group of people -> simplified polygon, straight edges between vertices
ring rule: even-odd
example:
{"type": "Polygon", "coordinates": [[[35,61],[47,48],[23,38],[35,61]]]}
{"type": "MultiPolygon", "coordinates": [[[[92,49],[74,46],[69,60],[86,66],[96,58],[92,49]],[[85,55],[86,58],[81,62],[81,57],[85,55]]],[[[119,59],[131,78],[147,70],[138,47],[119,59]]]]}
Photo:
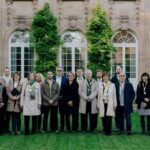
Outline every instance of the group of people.
{"type": "Polygon", "coordinates": [[[96,70],[96,80],[92,76],[92,72],[89,68],[85,72],[85,76],[83,76],[83,70],[79,68],[76,71],[76,75],[72,72],[68,72],[66,78],[63,74],[63,71],[61,67],[57,67],[56,76],[54,76],[52,71],[48,71],[46,79],[45,80],[41,73],[28,73],[27,81],[21,83],[21,77],[19,73],[15,72],[12,77],[12,80],[9,76],[9,68],[4,68],[4,75],[0,79],[0,135],[4,133],[11,132],[12,135],[16,135],[20,134],[21,128],[21,113],[23,110],[24,124],[24,135],[34,134],[38,132],[46,133],[50,130],[52,132],[58,133],[65,130],[72,133],[80,130],[85,134],[88,130],[92,133],[96,133],[98,124],[98,113],[102,120],[103,131],[105,135],[111,135],[112,131],[112,117],[115,117],[116,132],[119,134],[125,134],[124,120],[126,120],[126,131],[128,135],[132,135],[132,127],[131,114],[133,111],[133,105],[134,99],[137,104],[141,122],[142,134],[146,134],[150,135],[150,79],[148,73],[143,73],[135,93],[133,86],[128,79],[120,66],[116,66],[116,75],[110,79],[110,74],[106,72],[102,72],[101,70],[96,70]],[[32,131],[30,131],[30,119],[32,119],[32,131]],[[145,116],[147,119],[147,129],[145,123],[145,116]],[[10,121],[11,123],[11,129],[10,126],[10,121]]]}

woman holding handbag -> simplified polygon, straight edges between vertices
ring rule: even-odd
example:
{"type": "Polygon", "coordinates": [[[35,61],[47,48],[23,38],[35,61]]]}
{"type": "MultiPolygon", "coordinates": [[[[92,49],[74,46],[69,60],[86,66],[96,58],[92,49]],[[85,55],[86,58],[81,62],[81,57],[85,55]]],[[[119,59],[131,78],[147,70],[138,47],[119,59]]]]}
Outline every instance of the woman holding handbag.
{"type": "Polygon", "coordinates": [[[144,72],[141,76],[141,80],[138,85],[137,88],[137,92],[136,103],[138,104],[138,108],[139,112],[141,125],[142,129],[142,134],[145,134],[146,133],[145,124],[145,116],[147,119],[147,134],[150,135],[150,79],[149,74],[145,72],[145,74],[144,72]]]}
{"type": "Polygon", "coordinates": [[[10,114],[12,121],[11,120],[12,124],[12,135],[19,134],[20,134],[21,122],[21,118],[20,113],[21,115],[20,111],[21,113],[20,104],[20,97],[22,88],[22,84],[20,82],[21,75],[17,72],[16,71],[13,75],[13,79],[12,82],[8,83],[10,84],[8,85],[6,90],[7,90],[8,99],[7,106],[7,112],[10,113],[10,114]]]}

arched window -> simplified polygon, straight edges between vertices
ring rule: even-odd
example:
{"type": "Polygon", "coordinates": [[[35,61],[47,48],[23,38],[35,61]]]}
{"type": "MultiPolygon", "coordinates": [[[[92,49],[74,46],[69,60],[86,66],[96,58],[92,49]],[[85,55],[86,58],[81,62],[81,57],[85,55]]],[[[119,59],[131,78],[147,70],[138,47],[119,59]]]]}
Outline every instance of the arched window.
{"type": "Polygon", "coordinates": [[[63,45],[60,49],[59,54],[59,65],[63,66],[63,69],[65,74],[69,71],[75,72],[76,68],[82,68],[84,70],[85,68],[86,56],[87,42],[83,34],[77,31],[69,31],[65,33],[64,33],[62,37],[63,45]]]}
{"type": "Polygon", "coordinates": [[[34,67],[34,48],[31,48],[29,44],[29,33],[26,31],[16,31],[15,34],[14,32],[10,38],[9,45],[9,52],[10,50],[9,57],[9,65],[11,70],[11,74],[12,74],[17,71],[21,73],[21,77],[23,78],[26,77],[27,73],[31,71],[33,71],[34,67]]]}
{"type": "Polygon", "coordinates": [[[137,42],[135,36],[131,33],[127,31],[120,31],[115,35],[113,39],[113,43],[117,50],[112,56],[112,72],[113,76],[115,73],[115,69],[117,65],[120,65],[127,76],[133,84],[135,88],[137,80],[137,42]]]}

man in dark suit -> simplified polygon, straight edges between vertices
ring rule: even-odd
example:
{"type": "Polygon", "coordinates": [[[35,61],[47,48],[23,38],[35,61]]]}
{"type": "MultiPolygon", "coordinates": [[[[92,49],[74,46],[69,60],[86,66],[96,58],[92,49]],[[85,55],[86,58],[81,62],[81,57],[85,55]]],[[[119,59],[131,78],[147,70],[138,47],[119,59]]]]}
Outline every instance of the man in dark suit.
{"type": "MultiPolygon", "coordinates": [[[[119,81],[119,75],[121,71],[122,73],[122,68],[120,66],[116,66],[116,71],[115,75],[111,78],[111,82],[115,84],[117,84],[119,81]]],[[[115,117],[115,127],[116,127],[115,131],[118,132],[119,130],[119,125],[118,120],[120,119],[117,118],[117,114],[115,117]]],[[[129,81],[129,80],[126,76],[126,81],[130,82],[129,81]]]]}
{"type": "Polygon", "coordinates": [[[65,126],[65,112],[64,108],[65,110],[65,105],[62,98],[62,90],[67,80],[68,79],[64,76],[63,75],[63,71],[62,67],[57,67],[56,74],[53,79],[59,84],[60,94],[58,102],[59,104],[58,103],[59,107],[60,119],[60,130],[64,130],[65,126]]]}
{"type": "Polygon", "coordinates": [[[116,118],[119,120],[117,120],[119,127],[119,132],[120,134],[124,133],[124,118],[126,119],[126,123],[127,127],[126,126],[127,132],[128,133],[126,134],[131,135],[131,129],[132,125],[131,120],[131,114],[133,111],[133,109],[132,104],[135,97],[135,92],[133,88],[132,84],[126,81],[126,76],[124,72],[120,72],[119,77],[119,81],[120,82],[116,83],[116,89],[117,101],[116,118]]]}

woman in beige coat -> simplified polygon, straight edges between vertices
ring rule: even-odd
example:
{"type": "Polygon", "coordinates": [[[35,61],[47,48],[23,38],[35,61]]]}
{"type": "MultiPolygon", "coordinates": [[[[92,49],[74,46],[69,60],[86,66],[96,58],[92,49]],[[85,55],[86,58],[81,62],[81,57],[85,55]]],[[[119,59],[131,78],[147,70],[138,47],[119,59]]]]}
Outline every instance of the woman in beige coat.
{"type": "Polygon", "coordinates": [[[21,107],[23,108],[23,112],[25,124],[25,135],[28,135],[29,133],[29,128],[30,116],[32,116],[32,132],[33,134],[36,133],[37,129],[37,115],[38,117],[41,113],[40,106],[41,108],[41,91],[40,84],[35,81],[34,78],[34,73],[29,73],[27,77],[28,80],[27,83],[24,84],[23,87],[21,95],[21,107]]]}
{"type": "Polygon", "coordinates": [[[106,135],[111,135],[112,120],[112,116],[115,116],[115,111],[117,104],[116,96],[116,92],[115,85],[111,82],[109,80],[109,74],[107,73],[103,73],[102,77],[103,79],[103,84],[101,85],[100,86],[98,93],[98,105],[97,105],[99,110],[99,114],[101,118],[102,116],[103,130],[106,135]]]}
{"type": "Polygon", "coordinates": [[[20,83],[20,79],[21,77],[19,73],[17,72],[13,74],[13,81],[9,83],[6,90],[7,90],[8,99],[7,106],[7,111],[10,115],[12,118],[12,133],[13,135],[18,134],[20,134],[21,120],[20,111],[21,113],[20,104],[20,97],[22,88],[22,84],[20,83]]]}
{"type": "Polygon", "coordinates": [[[97,112],[98,114],[97,105],[97,82],[93,79],[92,78],[92,74],[91,70],[86,70],[85,75],[86,79],[82,81],[79,87],[80,102],[79,107],[79,113],[81,113],[81,130],[84,132],[88,131],[87,130],[87,120],[89,114],[90,120],[90,131],[94,133],[96,131],[97,125],[97,112]]]}

